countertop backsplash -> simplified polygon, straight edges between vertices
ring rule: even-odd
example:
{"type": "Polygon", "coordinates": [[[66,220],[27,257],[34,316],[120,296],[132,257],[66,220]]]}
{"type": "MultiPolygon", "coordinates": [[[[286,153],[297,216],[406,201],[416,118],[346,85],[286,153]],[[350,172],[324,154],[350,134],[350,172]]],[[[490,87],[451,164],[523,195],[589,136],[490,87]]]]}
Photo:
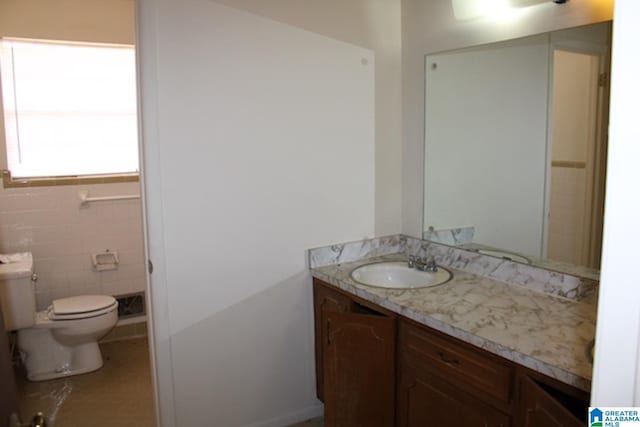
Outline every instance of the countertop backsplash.
{"type": "Polygon", "coordinates": [[[407,240],[412,238],[400,234],[367,239],[351,242],[335,244],[328,246],[315,248],[308,251],[309,259],[309,268],[315,268],[328,265],[340,264],[378,256],[400,253],[404,253],[407,247],[407,240]]]}

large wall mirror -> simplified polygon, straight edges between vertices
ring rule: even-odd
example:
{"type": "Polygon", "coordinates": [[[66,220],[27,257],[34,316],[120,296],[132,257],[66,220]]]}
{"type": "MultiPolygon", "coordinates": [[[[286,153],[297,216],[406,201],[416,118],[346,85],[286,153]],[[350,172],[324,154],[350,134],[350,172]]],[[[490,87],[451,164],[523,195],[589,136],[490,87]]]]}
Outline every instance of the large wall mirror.
{"type": "Polygon", "coordinates": [[[611,23],[607,22],[476,47],[427,55],[425,62],[425,169],[423,238],[429,240],[555,270],[594,278],[598,276],[602,236],[608,113],[608,81],[611,23]]]}

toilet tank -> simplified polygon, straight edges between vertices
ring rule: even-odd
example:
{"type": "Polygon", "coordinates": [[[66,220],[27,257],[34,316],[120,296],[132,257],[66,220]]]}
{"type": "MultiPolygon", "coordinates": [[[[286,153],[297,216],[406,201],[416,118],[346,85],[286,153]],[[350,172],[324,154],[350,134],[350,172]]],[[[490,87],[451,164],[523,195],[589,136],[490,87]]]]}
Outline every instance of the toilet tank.
{"type": "Polygon", "coordinates": [[[36,307],[35,306],[35,291],[32,279],[34,272],[34,265],[32,253],[26,252],[25,253],[7,254],[0,254],[0,298],[0,302],[2,310],[5,328],[8,331],[26,328],[33,326],[35,322],[36,307]]]}

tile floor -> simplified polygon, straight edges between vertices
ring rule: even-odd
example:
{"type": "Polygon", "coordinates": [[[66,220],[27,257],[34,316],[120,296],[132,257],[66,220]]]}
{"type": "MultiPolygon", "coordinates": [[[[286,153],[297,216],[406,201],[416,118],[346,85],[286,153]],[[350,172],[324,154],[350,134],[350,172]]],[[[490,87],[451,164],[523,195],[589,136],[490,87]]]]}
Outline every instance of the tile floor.
{"type": "MultiPolygon", "coordinates": [[[[100,344],[105,365],[97,372],[61,379],[42,382],[30,382],[25,379],[24,372],[17,370],[16,375],[20,401],[20,409],[23,421],[29,420],[36,412],[41,411],[46,415],[48,427],[113,427],[154,427],[154,413],[147,338],[136,338],[109,342],[100,344]]],[[[320,417],[296,424],[289,427],[324,427],[324,419],[320,417]]]]}
{"type": "Polygon", "coordinates": [[[21,412],[24,421],[30,420],[35,412],[42,411],[47,418],[47,427],[114,427],[154,427],[154,412],[147,338],[139,338],[111,342],[100,344],[105,365],[99,370],[93,373],[44,382],[27,382],[22,371],[16,373],[20,400],[21,412]]]}

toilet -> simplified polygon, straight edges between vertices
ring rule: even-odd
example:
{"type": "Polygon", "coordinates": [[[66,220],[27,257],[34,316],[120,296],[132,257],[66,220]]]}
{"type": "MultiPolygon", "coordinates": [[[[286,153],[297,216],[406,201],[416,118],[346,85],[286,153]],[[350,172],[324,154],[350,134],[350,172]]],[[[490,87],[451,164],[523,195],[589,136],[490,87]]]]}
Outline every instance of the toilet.
{"type": "Polygon", "coordinates": [[[117,311],[118,303],[112,296],[100,295],[87,295],[56,299],[45,311],[36,311],[34,262],[32,254],[27,252],[2,256],[0,266],[0,299],[6,331],[17,331],[17,345],[27,372],[28,379],[32,381],[40,381],[86,373],[99,369],[103,364],[102,356],[97,342],[109,332],[116,324],[118,317],[117,311]]]}

